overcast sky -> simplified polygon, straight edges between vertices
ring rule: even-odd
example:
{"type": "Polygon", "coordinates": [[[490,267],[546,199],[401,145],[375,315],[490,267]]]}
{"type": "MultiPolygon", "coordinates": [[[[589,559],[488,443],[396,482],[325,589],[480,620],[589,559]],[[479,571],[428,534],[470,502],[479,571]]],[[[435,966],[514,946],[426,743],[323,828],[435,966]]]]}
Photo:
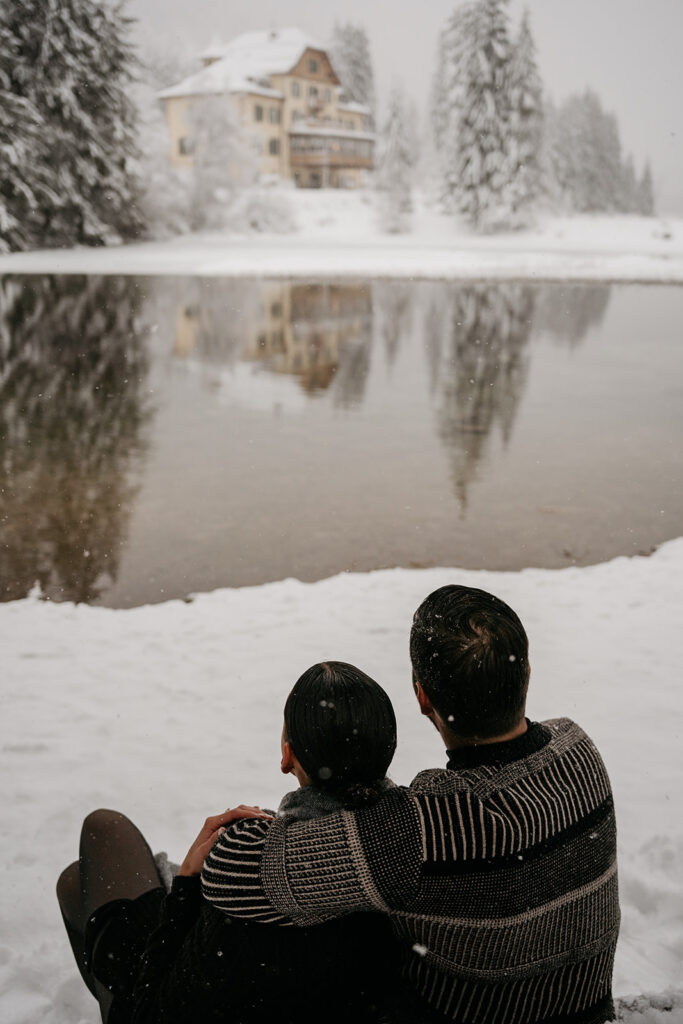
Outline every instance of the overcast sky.
{"type": "MultiPolygon", "coordinates": [[[[683,0],[526,0],[511,0],[510,11],[516,24],[524,5],[530,10],[543,81],[556,101],[591,84],[606,106],[618,115],[624,149],[633,153],[639,173],[645,156],[651,156],[659,211],[683,213],[683,0]]],[[[364,25],[370,37],[380,98],[394,78],[403,82],[423,112],[426,108],[438,32],[457,3],[453,0],[218,0],[128,0],[128,13],[139,20],[137,32],[143,45],[188,57],[204,48],[215,34],[226,40],[246,30],[295,25],[326,43],[335,20],[351,20],[364,25]]]]}

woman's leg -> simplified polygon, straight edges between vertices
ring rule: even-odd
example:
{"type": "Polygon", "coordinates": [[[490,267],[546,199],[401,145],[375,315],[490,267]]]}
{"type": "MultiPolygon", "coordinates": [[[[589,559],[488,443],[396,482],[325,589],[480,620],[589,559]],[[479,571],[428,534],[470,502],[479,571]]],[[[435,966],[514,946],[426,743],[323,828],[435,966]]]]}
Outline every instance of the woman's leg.
{"type": "Polygon", "coordinates": [[[143,836],[128,818],[116,811],[98,809],[87,816],[81,831],[80,858],[63,872],[57,884],[57,896],[67,932],[79,970],[87,986],[100,1003],[103,1020],[107,1020],[114,993],[123,998],[130,994],[141,954],[148,935],[155,925],[159,906],[164,892],[153,856],[143,836]]]}
{"type": "Polygon", "coordinates": [[[106,903],[116,899],[134,899],[153,889],[163,886],[152,852],[139,830],[125,815],[112,810],[100,809],[91,813],[85,818],[81,832],[79,861],[82,897],[85,920],[97,909],[106,903]]]}
{"type": "Polygon", "coordinates": [[[74,862],[62,872],[57,883],[57,897],[67,933],[81,976],[93,995],[97,998],[94,980],[87,967],[84,941],[85,921],[82,905],[79,863],[74,862]]]}

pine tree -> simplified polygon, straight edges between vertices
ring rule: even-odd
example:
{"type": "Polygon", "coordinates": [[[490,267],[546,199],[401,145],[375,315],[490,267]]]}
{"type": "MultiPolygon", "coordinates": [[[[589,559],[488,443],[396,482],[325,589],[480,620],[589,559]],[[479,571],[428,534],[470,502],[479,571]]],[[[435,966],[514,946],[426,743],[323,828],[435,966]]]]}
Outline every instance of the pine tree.
{"type": "Polygon", "coordinates": [[[40,114],[30,99],[14,91],[11,71],[17,61],[19,41],[10,28],[6,9],[0,9],[0,251],[26,248],[32,242],[32,223],[38,210],[55,199],[50,187],[51,173],[36,160],[43,125],[40,114]]]}
{"type": "Polygon", "coordinates": [[[634,173],[629,164],[629,158],[623,159],[618,123],[614,115],[605,111],[597,94],[592,89],[586,89],[583,94],[569,97],[554,114],[550,132],[553,140],[550,161],[564,203],[569,209],[580,212],[627,212],[634,209],[634,199],[632,194],[634,173]]]}
{"type": "Polygon", "coordinates": [[[331,43],[332,64],[341,82],[346,99],[369,106],[373,120],[375,113],[375,92],[373,67],[368,36],[366,30],[361,26],[348,23],[335,23],[331,43]]]}
{"type": "Polygon", "coordinates": [[[542,85],[536,62],[535,46],[531,32],[529,13],[525,10],[522,19],[517,40],[512,52],[510,78],[511,129],[508,141],[513,173],[511,185],[511,195],[513,222],[521,225],[528,222],[532,208],[541,191],[541,155],[543,139],[543,104],[542,85]]]}
{"type": "MultiPolygon", "coordinates": [[[[4,0],[0,15],[1,49],[11,57],[3,63],[1,89],[12,97],[13,110],[20,115],[13,163],[30,161],[30,188],[21,201],[29,215],[21,237],[11,227],[4,238],[11,247],[38,245],[96,244],[137,234],[141,226],[136,206],[137,188],[131,172],[135,151],[135,111],[128,94],[134,62],[132,50],[127,38],[129,23],[119,3],[112,5],[90,0],[4,0]]],[[[15,208],[17,192],[22,189],[6,155],[1,190],[15,208]]]]}
{"type": "Polygon", "coordinates": [[[515,220],[513,184],[518,165],[509,143],[513,125],[510,89],[512,56],[508,29],[507,0],[475,0],[458,8],[449,24],[445,55],[447,66],[445,75],[448,110],[445,119],[448,126],[443,152],[445,194],[473,227],[486,231],[508,225],[515,220]]]}
{"type": "Polygon", "coordinates": [[[449,34],[448,27],[439,34],[435,69],[430,94],[429,110],[433,139],[437,152],[442,153],[444,149],[448,130],[449,117],[448,84],[449,34]]]}
{"type": "Polygon", "coordinates": [[[410,108],[403,90],[395,85],[390,94],[386,118],[381,133],[377,178],[377,185],[380,195],[380,209],[382,225],[388,232],[397,233],[407,231],[409,215],[412,210],[412,172],[416,155],[413,139],[416,133],[412,130],[410,108]]]}
{"type": "Polygon", "coordinates": [[[445,209],[454,212],[458,208],[460,164],[462,160],[460,126],[460,119],[465,99],[464,86],[466,79],[466,41],[470,35],[476,0],[462,5],[455,9],[440,37],[436,76],[433,87],[431,118],[442,178],[441,199],[445,209]]]}
{"type": "Polygon", "coordinates": [[[241,188],[253,177],[255,169],[242,136],[241,129],[227,97],[206,96],[194,102],[190,110],[190,130],[189,141],[193,156],[192,178],[190,194],[190,225],[192,229],[217,227],[224,223],[228,207],[235,199],[241,188]]]}
{"type": "Polygon", "coordinates": [[[639,200],[638,181],[636,175],[635,167],[632,155],[629,153],[623,162],[621,180],[621,190],[620,207],[623,212],[630,213],[639,212],[639,200]]]}
{"type": "Polygon", "coordinates": [[[638,185],[638,212],[644,216],[655,216],[655,210],[654,193],[651,167],[648,160],[644,167],[643,173],[638,185]]]}

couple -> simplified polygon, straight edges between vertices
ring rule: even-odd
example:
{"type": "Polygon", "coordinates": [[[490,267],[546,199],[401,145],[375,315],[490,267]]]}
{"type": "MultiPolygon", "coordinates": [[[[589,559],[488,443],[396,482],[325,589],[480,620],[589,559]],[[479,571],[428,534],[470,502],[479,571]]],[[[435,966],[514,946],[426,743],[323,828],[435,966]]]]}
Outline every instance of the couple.
{"type": "Polygon", "coordinates": [[[516,613],[499,599],[478,589],[447,585],[431,594],[415,612],[410,639],[413,685],[421,713],[431,720],[447,746],[447,767],[422,771],[406,789],[385,778],[397,740],[391,701],[379,685],[353,666],[334,662],[313,666],[297,681],[285,704],[281,770],[294,773],[302,788],[285,796],[276,815],[244,806],[206,820],[167,895],[146,842],[125,816],[102,810],[89,815],[82,828],[80,860],[62,872],[56,891],[78,965],[108,1022],[311,1021],[467,1022],[473,1024],[597,1024],[612,1019],[611,976],[619,923],[615,821],[609,781],[597,749],[577,725],[565,718],[535,724],[524,717],[529,670],[527,635],[516,613]]]}

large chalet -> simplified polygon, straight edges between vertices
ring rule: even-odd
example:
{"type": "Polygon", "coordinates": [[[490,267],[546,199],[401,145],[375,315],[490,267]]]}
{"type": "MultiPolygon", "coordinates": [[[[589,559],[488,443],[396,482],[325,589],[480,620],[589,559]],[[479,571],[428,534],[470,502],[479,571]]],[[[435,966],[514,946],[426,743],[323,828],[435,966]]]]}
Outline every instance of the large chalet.
{"type": "Polygon", "coordinates": [[[227,97],[243,128],[245,137],[255,156],[259,173],[292,179],[298,187],[360,187],[367,172],[372,169],[375,138],[369,107],[346,100],[339,80],[325,49],[296,28],[244,33],[225,45],[215,44],[202,54],[203,69],[158,94],[164,102],[171,143],[171,159],[176,166],[191,166],[193,160],[190,136],[190,114],[192,105],[207,97],[227,97]]]}

